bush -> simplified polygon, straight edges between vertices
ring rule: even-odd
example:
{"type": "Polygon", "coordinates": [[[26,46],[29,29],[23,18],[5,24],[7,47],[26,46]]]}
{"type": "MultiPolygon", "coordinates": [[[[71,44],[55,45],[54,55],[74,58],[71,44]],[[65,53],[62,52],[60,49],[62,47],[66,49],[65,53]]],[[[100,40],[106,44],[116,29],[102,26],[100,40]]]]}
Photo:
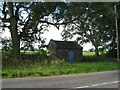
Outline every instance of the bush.
{"type": "Polygon", "coordinates": [[[88,50],[91,52],[94,52],[94,48],[92,48],[88,50]]]}
{"type": "Polygon", "coordinates": [[[105,55],[101,56],[83,56],[83,60],[84,62],[88,62],[101,61],[117,61],[117,59],[115,58],[108,58],[103,56],[105,55]]]}
{"type": "Polygon", "coordinates": [[[112,49],[111,51],[110,49],[106,55],[107,57],[116,58],[117,58],[117,49],[112,49]]]}
{"type": "Polygon", "coordinates": [[[63,60],[57,59],[55,60],[51,60],[50,63],[52,65],[58,66],[64,64],[65,62],[63,58],[63,60]]]}

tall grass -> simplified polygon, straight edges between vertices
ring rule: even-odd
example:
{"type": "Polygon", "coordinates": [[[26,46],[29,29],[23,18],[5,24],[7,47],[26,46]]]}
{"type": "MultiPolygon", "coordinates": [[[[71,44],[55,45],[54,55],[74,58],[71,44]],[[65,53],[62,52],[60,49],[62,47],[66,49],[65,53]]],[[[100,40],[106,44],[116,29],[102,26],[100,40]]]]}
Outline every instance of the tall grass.
{"type": "Polygon", "coordinates": [[[86,52],[86,54],[83,58],[84,60],[84,62],[72,63],[66,62],[57,58],[53,58],[52,56],[46,56],[48,55],[45,52],[33,54],[22,54],[22,58],[19,60],[13,60],[8,57],[3,57],[3,62],[2,69],[3,67],[2,74],[3,78],[10,78],[31,77],[31,76],[34,77],[46,76],[57,75],[67,74],[78,73],[85,73],[96,72],[112,70],[118,70],[118,64],[116,59],[114,58],[107,58],[103,56],[98,57],[94,55],[87,55],[87,53],[91,53],[90,52],[86,52]]]}
{"type": "Polygon", "coordinates": [[[4,68],[3,66],[3,73],[2,71],[3,78],[8,78],[25,77],[31,76],[34,77],[32,76],[38,77],[43,76],[60,75],[65,74],[82,73],[96,72],[112,70],[118,70],[118,63],[114,61],[110,61],[106,60],[105,62],[105,60],[101,61],[85,62],[73,63],[66,62],[63,60],[53,60],[49,61],[47,60],[40,62],[42,61],[32,62],[27,62],[27,60],[23,61],[19,61],[13,64],[5,66],[4,68]]]}

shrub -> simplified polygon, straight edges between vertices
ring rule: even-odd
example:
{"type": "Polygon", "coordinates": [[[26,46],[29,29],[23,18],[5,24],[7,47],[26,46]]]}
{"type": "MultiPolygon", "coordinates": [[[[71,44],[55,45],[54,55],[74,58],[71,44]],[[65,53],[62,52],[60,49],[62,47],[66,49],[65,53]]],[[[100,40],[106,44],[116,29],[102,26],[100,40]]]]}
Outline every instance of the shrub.
{"type": "Polygon", "coordinates": [[[57,59],[55,60],[51,60],[50,63],[52,65],[58,65],[56,66],[61,65],[65,63],[64,58],[63,60],[57,59]]]}
{"type": "Polygon", "coordinates": [[[94,52],[94,48],[92,48],[88,50],[91,52],[94,52]]]}
{"type": "Polygon", "coordinates": [[[116,49],[112,49],[111,51],[110,49],[106,55],[107,57],[116,58],[117,58],[117,50],[116,49]]]}
{"type": "Polygon", "coordinates": [[[84,62],[88,62],[101,61],[117,61],[117,59],[115,58],[108,58],[103,56],[105,55],[101,56],[83,56],[83,60],[84,62]]]}

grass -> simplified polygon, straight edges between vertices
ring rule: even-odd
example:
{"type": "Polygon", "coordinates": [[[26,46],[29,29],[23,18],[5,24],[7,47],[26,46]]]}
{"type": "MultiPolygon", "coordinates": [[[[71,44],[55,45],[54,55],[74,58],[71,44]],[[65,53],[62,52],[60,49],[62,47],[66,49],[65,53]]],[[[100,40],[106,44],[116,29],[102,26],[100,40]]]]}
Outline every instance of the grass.
{"type": "MultiPolygon", "coordinates": [[[[33,51],[29,50],[23,51],[25,50],[21,50],[21,53],[28,54],[35,54],[39,52],[39,50],[35,50],[33,51]]],[[[95,55],[95,52],[83,51],[83,55],[86,56],[91,56],[95,55]]],[[[99,52],[100,54],[102,53],[100,52],[99,52]]]]}
{"type": "Polygon", "coordinates": [[[95,55],[95,52],[83,51],[83,56],[91,56],[95,55]]]}
{"type": "Polygon", "coordinates": [[[24,50],[26,51],[22,50],[19,52],[26,54],[35,54],[39,52],[39,50],[33,50],[35,51],[28,50],[24,50]]]}
{"type": "Polygon", "coordinates": [[[2,72],[3,78],[7,78],[26,77],[30,76],[29,77],[33,76],[35,77],[44,76],[59,75],[66,74],[81,73],[85,73],[96,72],[105,71],[114,70],[118,70],[118,63],[114,61],[99,61],[87,62],[71,63],[66,62],[58,60],[53,60],[49,62],[44,61],[42,62],[38,62],[26,64],[27,63],[14,65],[4,67],[2,72]]]}
{"type": "MultiPolygon", "coordinates": [[[[60,60],[55,58],[53,59],[48,60],[48,59],[43,61],[40,60],[30,59],[15,60],[11,60],[7,59],[3,60],[2,78],[12,78],[29,77],[38,77],[43,76],[60,75],[65,74],[82,73],[98,72],[102,71],[117,70],[118,70],[118,65],[117,60],[113,58],[114,59],[110,58],[107,58],[103,56],[98,57],[93,55],[95,54],[92,52],[84,52],[84,62],[72,63],[65,62],[64,60],[60,60]]],[[[27,57],[29,58],[29,54],[27,57]]],[[[36,58],[38,57],[36,56],[35,56],[36,58]]],[[[40,59],[40,58],[41,57],[37,58],[40,59]]]]}
{"type": "MultiPolygon", "coordinates": [[[[94,56],[95,54],[95,52],[85,51],[83,51],[83,56],[94,56]]],[[[99,52],[100,55],[107,53],[105,51],[103,52],[99,52]]]]}

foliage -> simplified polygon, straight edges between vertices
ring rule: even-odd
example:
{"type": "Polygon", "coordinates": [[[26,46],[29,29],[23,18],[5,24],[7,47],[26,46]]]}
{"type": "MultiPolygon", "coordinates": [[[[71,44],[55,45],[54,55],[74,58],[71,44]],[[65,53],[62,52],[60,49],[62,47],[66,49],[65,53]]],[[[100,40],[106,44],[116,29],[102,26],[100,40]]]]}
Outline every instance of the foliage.
{"type": "Polygon", "coordinates": [[[94,48],[92,48],[88,50],[91,52],[94,52],[94,48]]]}
{"type": "MultiPolygon", "coordinates": [[[[100,50],[103,50],[107,48],[109,49],[112,48],[110,47],[115,48],[116,39],[115,30],[115,16],[117,16],[114,10],[114,5],[118,4],[119,6],[119,3],[98,3],[90,2],[82,3],[76,2],[78,3],[68,2],[50,2],[52,3],[44,2],[38,2],[40,3],[34,2],[2,2],[0,5],[1,5],[0,10],[1,14],[2,24],[1,24],[3,28],[6,27],[10,29],[11,36],[12,42],[12,50],[14,58],[18,58],[20,54],[20,46],[22,46],[21,49],[27,50],[28,49],[34,49],[34,44],[36,43],[40,43],[40,49],[42,45],[44,48],[45,40],[41,35],[42,34],[47,30],[50,25],[54,25],[55,27],[59,29],[59,25],[63,25],[65,28],[62,34],[62,35],[65,40],[70,39],[76,35],[77,36],[76,40],[77,40],[81,43],[92,42],[93,46],[94,44],[96,54],[99,55],[98,51],[100,47],[104,48],[100,50]]],[[[118,11],[118,17],[119,15],[119,8],[118,11]]]]}
{"type": "Polygon", "coordinates": [[[11,48],[12,50],[12,41],[9,39],[3,39],[2,37],[1,42],[2,46],[2,50],[9,51],[11,48]]]}
{"type": "Polygon", "coordinates": [[[113,58],[117,58],[117,49],[112,49],[108,51],[106,55],[106,57],[113,58]]]}
{"type": "Polygon", "coordinates": [[[16,60],[12,59],[9,57],[7,57],[11,54],[7,51],[5,55],[5,52],[2,57],[3,57],[2,66],[2,74],[3,78],[12,78],[29,77],[36,77],[43,76],[60,75],[64,74],[81,73],[86,73],[95,72],[111,70],[118,70],[118,66],[117,59],[113,58],[108,58],[104,56],[106,55],[102,55],[99,57],[95,56],[95,53],[93,52],[84,52],[84,58],[83,56],[84,61],[82,62],[72,63],[66,62],[63,60],[61,60],[53,56],[48,56],[46,51],[40,50],[41,51],[36,50],[36,52],[34,52],[30,51],[24,54],[23,52],[21,58],[22,59],[16,60]]]}
{"type": "Polygon", "coordinates": [[[14,58],[18,58],[20,56],[20,46],[24,46],[21,49],[26,49],[24,50],[30,49],[34,49],[34,43],[38,43],[43,46],[45,42],[45,39],[40,35],[50,26],[48,25],[53,25],[57,27],[56,24],[56,20],[58,24],[59,23],[63,17],[62,11],[65,5],[65,3],[51,2],[52,3],[44,2],[38,2],[40,3],[34,2],[2,2],[1,4],[0,2],[1,7],[0,10],[1,14],[2,24],[3,29],[6,28],[10,29],[11,36],[13,48],[12,46],[13,51],[12,49],[13,54],[12,54],[14,58]]]}
{"type": "MultiPolygon", "coordinates": [[[[113,39],[115,39],[116,35],[115,37],[115,17],[116,15],[114,9],[114,5],[117,3],[84,3],[84,5],[83,7],[81,3],[77,3],[79,4],[79,7],[77,9],[82,12],[84,13],[73,15],[75,14],[72,15],[75,16],[72,18],[76,17],[80,17],[79,18],[70,24],[66,25],[63,31],[62,35],[64,40],[69,40],[74,37],[76,37],[76,40],[80,42],[82,45],[82,43],[91,42],[95,48],[96,55],[99,55],[98,50],[99,52],[99,47],[102,47],[103,49],[103,50],[107,48],[108,44],[108,43],[112,43],[113,39]]],[[[73,9],[73,14],[74,12],[74,10],[73,9]]]]}
{"type": "Polygon", "coordinates": [[[95,55],[91,56],[84,56],[83,59],[84,62],[96,62],[101,61],[99,62],[109,61],[107,62],[112,61],[118,62],[117,61],[117,59],[116,58],[106,57],[106,54],[102,55],[98,57],[99,56],[93,56],[95,55]]]}
{"type": "MultiPolygon", "coordinates": [[[[17,63],[16,65],[13,61],[13,64],[9,64],[9,62],[5,67],[3,63],[3,69],[2,74],[3,78],[14,78],[19,77],[17,78],[24,77],[34,77],[32,76],[37,77],[43,76],[60,75],[64,74],[81,73],[85,73],[96,72],[112,70],[118,70],[118,63],[114,61],[108,61],[104,59],[106,58],[102,58],[100,59],[104,61],[100,61],[86,62],[74,63],[70,63],[59,60],[52,60],[49,62],[45,61],[47,60],[40,62],[27,62],[27,60],[23,60],[17,61],[17,63]]],[[[94,59],[93,57],[89,57],[90,59],[94,59]]]]}

